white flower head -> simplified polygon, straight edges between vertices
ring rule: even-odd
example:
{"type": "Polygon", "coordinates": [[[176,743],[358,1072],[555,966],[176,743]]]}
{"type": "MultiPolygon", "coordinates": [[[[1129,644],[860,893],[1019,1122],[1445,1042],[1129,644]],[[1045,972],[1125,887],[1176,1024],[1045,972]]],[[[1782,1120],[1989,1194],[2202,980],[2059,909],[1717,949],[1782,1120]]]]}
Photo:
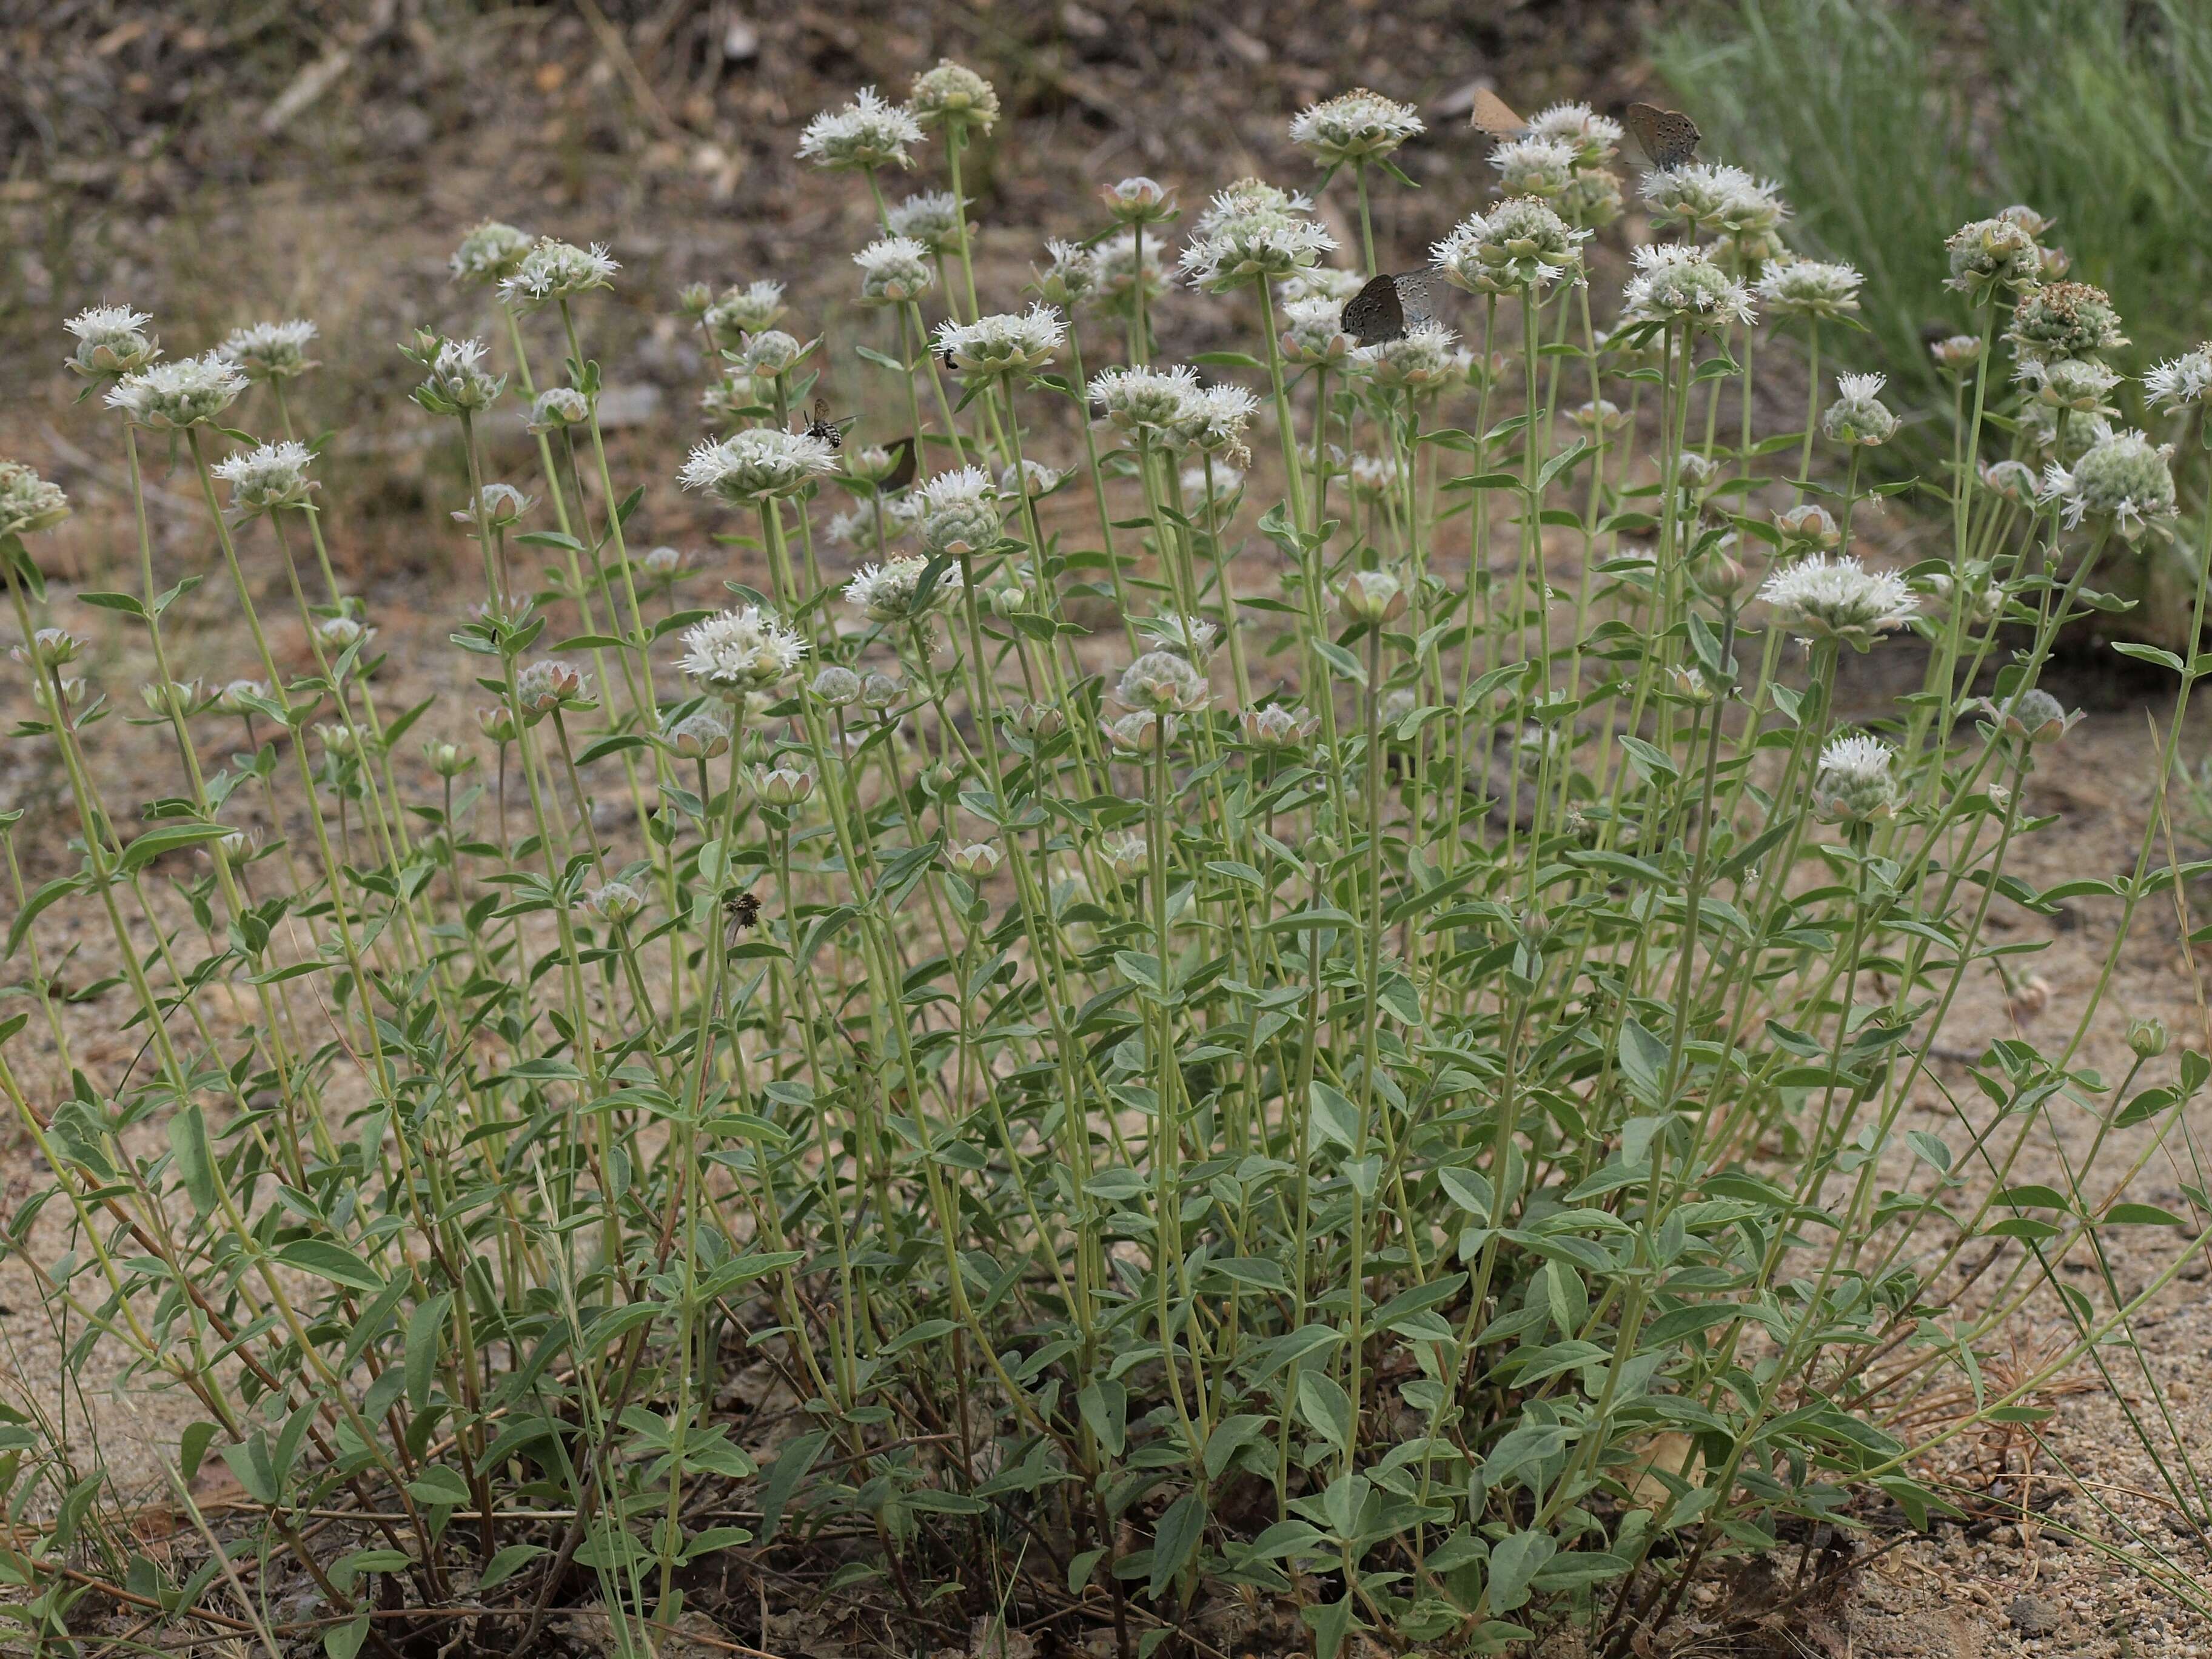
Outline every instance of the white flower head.
{"type": "Polygon", "coordinates": [[[492,374],[484,365],[486,347],[480,339],[440,341],[426,364],[426,377],[412,394],[417,402],[436,412],[470,413],[487,408],[498,398],[505,385],[504,378],[492,374]]]}
{"type": "Polygon", "coordinates": [[[1580,245],[1589,239],[1590,231],[1569,225],[1553,207],[1534,197],[1509,198],[1487,212],[1465,219],[1431,250],[1433,263],[1449,283],[1471,293],[1491,295],[1547,286],[1565,275],[1579,276],[1582,262],[1580,245]]]}
{"type": "Polygon", "coordinates": [[[921,585],[932,561],[911,555],[894,556],[883,563],[864,565],[850,580],[843,591],[844,598],[873,621],[884,623],[914,621],[945,604],[963,589],[963,575],[957,563],[943,564],[926,592],[921,585]]]}
{"type": "Polygon", "coordinates": [[[964,376],[981,380],[1036,371],[1049,364],[1066,337],[1066,325],[1057,310],[1043,305],[1032,305],[1028,313],[988,314],[968,325],[947,319],[936,330],[936,348],[964,376]]]}
{"type": "Polygon", "coordinates": [[[1170,441],[1193,398],[1200,389],[1194,371],[1182,365],[1165,369],[1146,366],[1109,368],[1093,377],[1088,390],[1091,401],[1099,405],[1105,420],[1121,430],[1163,441],[1170,441]]]}
{"type": "Polygon", "coordinates": [[[230,486],[234,505],[246,514],[257,514],[305,506],[316,484],[306,476],[313,456],[306,445],[291,440],[263,444],[217,462],[210,470],[230,486]]]}
{"type": "Polygon", "coordinates": [[[2208,343],[2171,360],[2155,365],[2142,377],[2146,393],[2152,405],[2177,410],[2202,407],[2212,395],[2212,343],[2208,343]]]}
{"type": "Polygon", "coordinates": [[[1175,191],[1146,175],[1132,175],[1100,187],[1097,196],[1116,222],[1129,225],[1162,222],[1177,216],[1180,210],[1175,191]]]}
{"type": "Polygon", "coordinates": [[[1342,329],[1343,300],[1316,295],[1286,300],[1279,312],[1279,344],[1284,356],[1295,363],[1334,367],[1346,362],[1357,342],[1342,329]]]}
{"type": "Polygon", "coordinates": [[[1457,334],[1439,321],[1426,319],[1410,324],[1399,337],[1357,349],[1353,357],[1371,372],[1377,384],[1385,387],[1419,392],[1434,392],[1461,379],[1464,372],[1454,349],[1457,334]]]}
{"type": "Polygon", "coordinates": [[[811,478],[831,471],[836,466],[835,453],[825,441],[808,434],[768,427],[746,428],[717,442],[702,443],[693,449],[680,471],[683,487],[702,490],[729,505],[747,506],[799,490],[811,478]]]}
{"type": "Polygon", "coordinates": [[[739,348],[744,336],[772,328],[786,312],[784,283],[762,278],[744,285],[728,288],[701,313],[701,323],[718,349],[726,351],[739,348]]]}
{"type": "Polygon", "coordinates": [[[948,191],[911,194],[898,204],[889,207],[884,216],[891,235],[908,238],[919,242],[936,255],[956,252],[963,229],[963,204],[948,191]]]}
{"type": "Polygon", "coordinates": [[[1950,275],[1946,284],[1978,304],[1994,300],[2002,291],[2024,289],[2039,284],[2043,273],[2042,253],[2035,240],[2036,234],[2014,219],[2002,216],[1971,222],[1953,234],[1945,242],[1950,275]]]}
{"type": "Polygon", "coordinates": [[[151,317],[125,306],[101,306],[88,308],[64,322],[64,329],[78,341],[67,366],[87,379],[103,379],[138,373],[158,356],[158,345],[143,331],[151,317]]]}
{"type": "Polygon", "coordinates": [[[1168,649],[1145,653],[1127,665],[1117,683],[1114,697],[1125,708],[1162,714],[1188,714],[1206,707],[1212,694],[1205,678],[1186,657],[1168,649]]]}
{"type": "Polygon", "coordinates": [[[1306,216],[1308,202],[1255,180],[1245,180],[1217,195],[1199,221],[1196,235],[1180,257],[1181,266],[1193,284],[1218,293],[1254,281],[1277,281],[1312,265],[1337,246],[1328,230],[1306,216]]]}
{"type": "Polygon", "coordinates": [[[1362,162],[1387,155],[1425,130],[1413,107],[1361,88],[1310,106],[1291,119],[1290,138],[1326,167],[1362,162]]]}
{"type": "Polygon", "coordinates": [[[908,168],[914,164],[907,146],[925,142],[921,126],[906,109],[886,102],[872,87],[860,88],[853,101],[839,111],[817,112],[804,128],[797,155],[829,170],[872,170],[889,166],[908,168]]]}
{"type": "Polygon", "coordinates": [[[998,492],[988,471],[973,465],[932,476],[916,491],[921,503],[919,530],[924,550],[933,556],[973,552],[997,541],[1002,528],[998,492]]]}
{"type": "Polygon", "coordinates": [[[898,304],[918,298],[935,282],[936,270],[928,247],[911,237],[896,236],[875,240],[854,255],[854,261],[862,270],[861,297],[864,302],[877,304],[898,304]]]}
{"type": "Polygon", "coordinates": [[[0,538],[19,536],[53,527],[68,517],[71,510],[65,492],[25,465],[0,459],[0,538]]]}
{"type": "Polygon", "coordinates": [[[512,225],[489,220],[474,227],[465,234],[449,259],[449,269],[455,280],[466,285],[476,286],[501,282],[512,276],[532,246],[534,238],[512,225]]]}
{"type": "Polygon", "coordinates": [[[1636,270],[1625,289],[1623,320],[1633,322],[1656,321],[1704,330],[1753,321],[1753,311],[1749,288],[1716,264],[1705,250],[1676,243],[1638,246],[1632,253],[1636,270]]]}
{"type": "Polygon", "coordinates": [[[1769,264],[1759,279],[1757,289],[1762,305],[1770,316],[1796,316],[1831,321],[1858,312],[1858,291],[1865,281],[1863,274],[1848,264],[1807,260],[1792,260],[1769,264]]]}
{"type": "Polygon", "coordinates": [[[2042,499],[2059,503],[2064,522],[2070,529],[2087,520],[2109,525],[2113,532],[2131,542],[2150,529],[2163,533],[2178,514],[2177,492],[2170,465],[2171,448],[2155,444],[2139,431],[2124,431],[2108,436],[2091,446],[2068,467],[2052,462],[2044,476],[2042,499]]]}
{"type": "Polygon", "coordinates": [[[1881,741],[1861,732],[1835,738],[1822,750],[1811,793],[1815,813],[1826,822],[1858,824],[1889,816],[1895,808],[1895,786],[1890,771],[1893,751],[1881,741]]]}
{"type": "Polygon", "coordinates": [[[1620,122],[1595,112],[1588,103],[1563,100],[1547,106],[1527,124],[1529,137],[1571,143],[1576,147],[1577,168],[1588,169],[1598,167],[1615,155],[1624,131],[1620,122]]]}
{"type": "Polygon", "coordinates": [[[1100,272],[1097,261],[1091,249],[1058,240],[1050,240],[1046,246],[1048,263],[1043,270],[1034,270],[1033,287],[1046,303],[1071,313],[1093,295],[1100,283],[1100,272]]]}
{"type": "Polygon", "coordinates": [[[531,310],[592,290],[608,287],[618,265],[602,243],[582,247],[549,237],[541,237],[500,284],[501,295],[507,303],[531,310]]]}
{"type": "Polygon", "coordinates": [[[240,327],[227,337],[218,350],[251,380],[267,381],[295,377],[317,366],[307,357],[307,351],[318,332],[317,325],[310,320],[296,319],[282,322],[263,322],[240,327]]]}
{"type": "Polygon", "coordinates": [[[1024,457],[1020,464],[1018,478],[1016,467],[1010,465],[1001,470],[997,488],[1002,496],[1017,500],[1024,496],[1040,497],[1051,494],[1065,482],[1069,475],[1066,471],[1052,467],[1030,458],[1024,457]]]}
{"type": "Polygon", "coordinates": [[[1001,105],[996,91],[983,76],[951,59],[940,59],[937,65],[916,77],[910,88],[907,107],[923,127],[973,128],[988,133],[1000,118],[1001,105]]]}
{"type": "Polygon", "coordinates": [[[2118,371],[2093,358],[2042,359],[2028,357],[2019,360],[2014,374],[2018,382],[2033,390],[2038,403],[2054,410],[2101,416],[2117,413],[2107,400],[2122,379],[2118,371]]]}
{"type": "Polygon", "coordinates": [[[678,663],[682,672],[727,702],[774,686],[796,671],[807,649],[805,640],[763,608],[749,605],[720,612],[693,625],[683,635],[684,652],[678,663]]]}
{"type": "Polygon", "coordinates": [[[1905,579],[1895,572],[1866,570],[1856,556],[1816,554],[1771,574],[1759,595],[1773,607],[1778,625],[1814,638],[1841,640],[1864,651],[1877,635],[1905,626],[1915,613],[1917,603],[1905,579]]]}
{"type": "Polygon", "coordinates": [[[1500,188],[1510,197],[1527,197],[1547,200],[1556,198],[1566,191],[1577,169],[1580,152],[1577,144],[1567,140],[1526,135],[1498,143],[1492,151],[1488,161],[1499,176],[1500,188]]]}
{"type": "Polygon", "coordinates": [[[1823,432],[1832,441],[1850,445],[1873,447],[1886,443],[1899,424],[1897,416],[1878,400],[1887,378],[1879,373],[1841,375],[1837,380],[1838,396],[1822,414],[1823,432]]]}
{"type": "Polygon", "coordinates": [[[247,388],[248,381],[235,366],[214,351],[201,356],[158,363],[122,379],[106,396],[107,404],[124,412],[134,423],[157,429],[184,429],[205,422],[228,407],[247,388]]]}
{"type": "Polygon", "coordinates": [[[1168,440],[1171,447],[1190,453],[1249,459],[1244,439],[1250,421],[1259,407],[1256,396],[1243,387],[1220,384],[1190,392],[1184,399],[1183,407],[1170,426],[1168,440]]]}
{"type": "Polygon", "coordinates": [[[1098,292],[1110,306],[1125,310],[1133,304],[1140,287],[1147,304],[1164,293],[1166,280],[1160,239],[1156,236],[1140,239],[1139,231],[1130,229],[1097,244],[1092,251],[1098,292]]]}

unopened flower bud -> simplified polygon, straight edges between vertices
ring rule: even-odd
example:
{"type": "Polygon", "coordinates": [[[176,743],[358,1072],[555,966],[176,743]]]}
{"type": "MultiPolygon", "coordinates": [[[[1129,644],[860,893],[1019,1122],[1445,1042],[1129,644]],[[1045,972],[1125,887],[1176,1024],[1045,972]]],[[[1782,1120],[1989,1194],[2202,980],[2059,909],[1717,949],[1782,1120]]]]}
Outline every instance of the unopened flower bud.
{"type": "Polygon", "coordinates": [[[1401,581],[1388,572],[1376,570],[1353,572],[1339,591],[1339,606],[1349,619],[1378,625],[1403,615],[1407,601],[1401,581]]]}
{"type": "Polygon", "coordinates": [[[2126,1030],[2126,1039],[2130,1050],[2139,1058],[2146,1060],[2157,1058],[2166,1051],[2169,1043],[2169,1035],[2162,1021],[2154,1015],[2130,1019],[2126,1030]]]}
{"type": "Polygon", "coordinates": [[[847,707],[859,701],[863,694],[862,680],[854,672],[841,665],[830,665],[820,670],[811,683],[810,690],[816,698],[831,707],[847,707]]]}
{"type": "Polygon", "coordinates": [[[780,807],[787,807],[804,803],[813,793],[815,781],[812,772],[794,763],[781,763],[775,767],[756,770],[754,780],[756,791],[763,803],[780,807]]]}
{"type": "Polygon", "coordinates": [[[989,875],[999,865],[1001,855],[996,848],[988,843],[977,842],[951,849],[947,854],[947,860],[953,869],[965,876],[981,877],[989,875]]]}

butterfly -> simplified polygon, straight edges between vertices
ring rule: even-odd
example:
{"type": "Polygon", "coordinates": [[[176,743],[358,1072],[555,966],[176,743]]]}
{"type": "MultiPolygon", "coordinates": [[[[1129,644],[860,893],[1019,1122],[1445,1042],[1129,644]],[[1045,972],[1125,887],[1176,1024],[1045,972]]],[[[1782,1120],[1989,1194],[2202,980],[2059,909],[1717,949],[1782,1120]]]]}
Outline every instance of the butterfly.
{"type": "Polygon", "coordinates": [[[836,421],[831,418],[827,400],[817,397],[812,406],[811,418],[805,434],[827,443],[833,451],[842,447],[844,428],[851,423],[851,420],[836,421]]]}
{"type": "Polygon", "coordinates": [[[1370,346],[1404,337],[1408,327],[1407,300],[1413,301],[1412,320],[1416,324],[1427,320],[1425,312],[1425,288],[1419,274],[1380,275],[1369,281],[1343,307],[1341,326],[1361,346],[1370,346]]]}
{"type": "Polygon", "coordinates": [[[890,471],[878,484],[878,492],[888,493],[903,489],[912,483],[916,473],[916,451],[915,438],[910,434],[900,439],[891,448],[897,459],[890,471]]]}
{"type": "Polygon", "coordinates": [[[1627,126],[1656,169],[1671,170],[1692,159],[1702,134],[1689,116],[1645,103],[1630,103],[1624,112],[1627,126]]]}
{"type": "Polygon", "coordinates": [[[1469,124],[1491,137],[1502,140],[1516,137],[1527,131],[1528,124],[1489,88],[1478,88],[1475,93],[1469,124]]]}

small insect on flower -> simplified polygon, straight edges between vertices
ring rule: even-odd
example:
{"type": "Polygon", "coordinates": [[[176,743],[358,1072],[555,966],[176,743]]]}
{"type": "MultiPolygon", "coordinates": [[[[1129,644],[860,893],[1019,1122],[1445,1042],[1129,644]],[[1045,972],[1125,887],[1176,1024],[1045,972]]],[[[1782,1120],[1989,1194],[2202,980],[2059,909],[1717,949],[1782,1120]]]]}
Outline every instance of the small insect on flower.
{"type": "Polygon", "coordinates": [[[306,476],[313,457],[307,445],[289,440],[264,444],[214,464],[210,471],[231,487],[233,506],[243,514],[252,515],[305,507],[316,484],[306,476]]]}
{"type": "Polygon", "coordinates": [[[53,527],[69,517],[71,509],[66,493],[28,466],[12,461],[0,461],[0,538],[18,537],[53,527]]]}
{"type": "Polygon", "coordinates": [[[1066,338],[1066,325],[1056,309],[1034,304],[1026,313],[994,313],[965,325],[950,319],[939,324],[935,334],[936,348],[956,371],[972,380],[984,382],[1039,370],[1048,365],[1066,338]]]}
{"type": "Polygon", "coordinates": [[[1868,572],[1856,556],[1830,557],[1818,554],[1771,574],[1759,595],[1774,608],[1778,625],[1812,638],[1838,640],[1864,652],[1878,635],[1905,626],[1917,611],[1917,601],[1905,579],[1895,572],[1868,572]]]}
{"type": "Polygon", "coordinates": [[[1625,123],[1655,168],[1664,171],[1677,168],[1690,161],[1703,135],[1688,116],[1646,103],[1634,102],[1626,106],[1625,123]]]}
{"type": "Polygon", "coordinates": [[[78,341],[67,364],[71,371],[88,380],[102,380],[135,374],[145,368],[159,354],[158,344],[143,331],[151,317],[127,307],[103,306],[89,307],[67,320],[63,327],[78,341]]]}
{"type": "Polygon", "coordinates": [[[1385,157],[1426,129],[1413,107],[1361,88],[1311,105],[1292,118],[1288,128],[1291,139],[1324,167],[1363,163],[1385,157]]]}
{"type": "Polygon", "coordinates": [[[501,297],[509,305],[530,311],[586,293],[611,286],[612,276],[620,268],[602,243],[583,247],[542,236],[500,283],[501,297]]]}
{"type": "Polygon", "coordinates": [[[216,352],[201,356],[155,364],[123,378],[106,393],[106,404],[123,412],[133,423],[160,430],[184,430],[212,420],[246,390],[248,381],[236,368],[216,352]]]}
{"type": "Polygon", "coordinates": [[[264,382],[295,378],[318,366],[307,357],[307,351],[318,332],[317,325],[310,320],[299,319],[280,322],[263,322],[240,327],[227,337],[218,350],[252,381],[264,382]]]}

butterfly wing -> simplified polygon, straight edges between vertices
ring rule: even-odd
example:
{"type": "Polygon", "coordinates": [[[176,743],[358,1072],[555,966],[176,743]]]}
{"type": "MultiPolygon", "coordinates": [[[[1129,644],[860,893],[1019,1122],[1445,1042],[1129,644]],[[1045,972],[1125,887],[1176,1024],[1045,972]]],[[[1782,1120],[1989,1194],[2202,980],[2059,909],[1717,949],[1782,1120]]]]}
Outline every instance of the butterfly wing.
{"type": "Polygon", "coordinates": [[[1471,125],[1492,137],[1504,140],[1517,137],[1527,131],[1527,123],[1489,88],[1479,88],[1475,94],[1470,120],[1471,125]]]}
{"type": "Polygon", "coordinates": [[[1395,276],[1385,274],[1372,278],[1345,305],[1341,319],[1343,329],[1360,345],[1370,346],[1402,337],[1406,331],[1405,312],[1395,276]]]}
{"type": "Polygon", "coordinates": [[[1630,103],[1624,112],[1626,125],[1655,167],[1667,171],[1692,160],[1702,134],[1689,116],[1644,103],[1630,103]]]}
{"type": "Polygon", "coordinates": [[[887,492],[901,489],[911,484],[915,476],[916,464],[915,440],[911,434],[900,439],[893,447],[897,459],[891,471],[878,485],[879,489],[887,492]]]}

